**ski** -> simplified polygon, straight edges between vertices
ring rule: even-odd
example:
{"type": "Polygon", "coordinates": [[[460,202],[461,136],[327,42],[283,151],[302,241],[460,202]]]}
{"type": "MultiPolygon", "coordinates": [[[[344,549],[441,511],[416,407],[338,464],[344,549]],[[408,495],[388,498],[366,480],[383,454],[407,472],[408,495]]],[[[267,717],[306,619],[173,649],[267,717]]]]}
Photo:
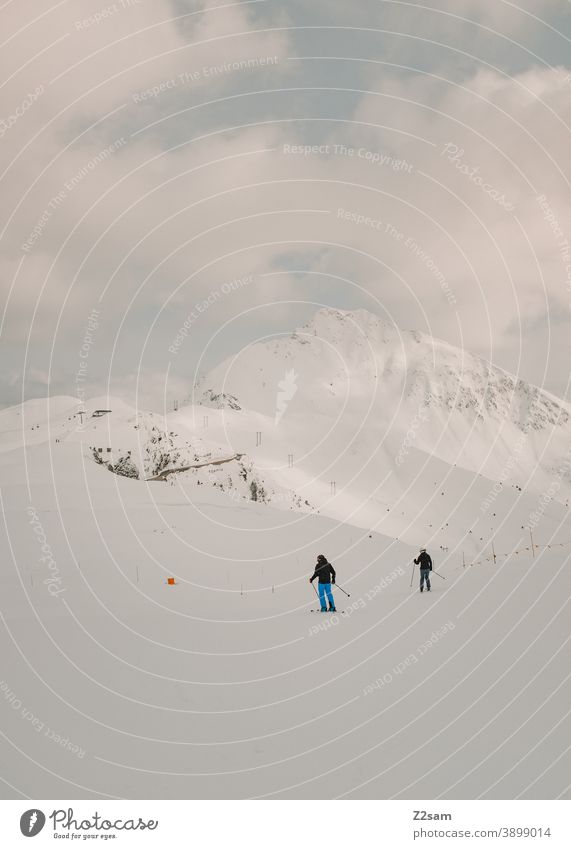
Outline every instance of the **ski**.
{"type": "Polygon", "coordinates": [[[329,613],[333,614],[338,613],[343,613],[346,611],[338,609],[336,611],[332,611],[326,610],[328,611],[322,611],[319,609],[310,609],[311,614],[312,613],[324,613],[322,614],[329,613]]]}

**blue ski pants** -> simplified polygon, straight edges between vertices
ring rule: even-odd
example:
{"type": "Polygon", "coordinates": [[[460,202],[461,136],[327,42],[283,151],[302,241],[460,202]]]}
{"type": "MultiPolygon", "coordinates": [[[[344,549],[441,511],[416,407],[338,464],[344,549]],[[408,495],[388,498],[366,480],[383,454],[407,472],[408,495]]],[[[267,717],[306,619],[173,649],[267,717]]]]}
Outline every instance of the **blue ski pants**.
{"type": "Polygon", "coordinates": [[[326,599],[325,597],[326,593],[331,607],[335,607],[335,605],[331,587],[331,583],[319,583],[318,586],[319,594],[319,598],[322,611],[327,609],[326,599]]]}
{"type": "Polygon", "coordinates": [[[424,582],[426,581],[427,589],[430,590],[430,569],[420,569],[420,588],[422,591],[424,582]]]}

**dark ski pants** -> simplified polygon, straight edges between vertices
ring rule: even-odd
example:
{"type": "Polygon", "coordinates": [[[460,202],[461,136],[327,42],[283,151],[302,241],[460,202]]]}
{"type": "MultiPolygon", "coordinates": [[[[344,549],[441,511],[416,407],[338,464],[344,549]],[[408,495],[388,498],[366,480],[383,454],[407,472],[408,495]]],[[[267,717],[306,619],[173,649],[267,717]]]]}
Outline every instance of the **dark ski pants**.
{"type": "Polygon", "coordinates": [[[319,583],[318,586],[321,609],[323,611],[327,610],[325,595],[326,593],[329,601],[330,607],[335,607],[334,600],[330,583],[319,583]]]}
{"type": "Polygon", "coordinates": [[[431,590],[430,581],[430,569],[420,569],[420,589],[422,592],[423,588],[424,582],[426,582],[427,590],[431,590]]]}

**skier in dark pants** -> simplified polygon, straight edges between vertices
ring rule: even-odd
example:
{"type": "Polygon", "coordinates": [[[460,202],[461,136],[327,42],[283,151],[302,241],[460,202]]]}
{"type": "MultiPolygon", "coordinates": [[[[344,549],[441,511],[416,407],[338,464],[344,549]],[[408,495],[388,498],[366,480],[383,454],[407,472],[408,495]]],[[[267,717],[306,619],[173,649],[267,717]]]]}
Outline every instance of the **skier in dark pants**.
{"type": "Polygon", "coordinates": [[[327,595],[329,602],[329,611],[335,612],[336,610],[333,596],[331,588],[331,584],[335,584],[336,576],[334,568],[327,560],[324,555],[320,554],[317,559],[317,562],[314,573],[310,579],[311,584],[317,576],[318,580],[319,596],[321,608],[321,612],[327,612],[325,595],[327,595]]]}
{"type": "Polygon", "coordinates": [[[431,591],[430,580],[430,572],[432,569],[432,560],[424,547],[420,551],[419,556],[414,560],[414,564],[420,565],[420,591],[422,594],[425,581],[426,583],[427,591],[431,591]]]}

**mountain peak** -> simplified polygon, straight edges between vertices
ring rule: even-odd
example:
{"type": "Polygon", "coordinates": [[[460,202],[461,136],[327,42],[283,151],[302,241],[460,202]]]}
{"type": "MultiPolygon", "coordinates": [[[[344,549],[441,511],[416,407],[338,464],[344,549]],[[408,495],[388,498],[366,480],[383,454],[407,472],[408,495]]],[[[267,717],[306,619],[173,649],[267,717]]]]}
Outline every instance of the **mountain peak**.
{"type": "MultiPolygon", "coordinates": [[[[353,433],[366,425],[381,443],[387,431],[410,433],[411,422],[422,421],[422,426],[414,431],[415,446],[444,460],[471,469],[502,467],[520,437],[525,436],[531,466],[542,453],[544,442],[568,439],[571,415],[567,404],[471,353],[418,331],[402,330],[365,309],[345,310],[328,307],[320,309],[310,321],[292,333],[267,342],[252,344],[213,370],[201,384],[211,392],[210,404],[221,392],[232,397],[242,410],[269,417],[267,428],[290,423],[302,429],[316,416],[326,430],[332,426],[346,431],[346,444],[350,444],[353,433]],[[284,404],[282,385],[288,373],[296,376],[288,385],[288,397],[284,404]]],[[[542,466],[553,467],[553,461],[542,461],[542,466]]]]}
{"type": "Polygon", "coordinates": [[[373,327],[386,326],[390,326],[388,322],[385,322],[376,315],[363,308],[359,308],[354,310],[342,310],[337,308],[327,307],[323,307],[317,311],[311,319],[304,325],[302,329],[318,329],[336,327],[341,327],[348,328],[352,327],[364,330],[373,327]]]}

